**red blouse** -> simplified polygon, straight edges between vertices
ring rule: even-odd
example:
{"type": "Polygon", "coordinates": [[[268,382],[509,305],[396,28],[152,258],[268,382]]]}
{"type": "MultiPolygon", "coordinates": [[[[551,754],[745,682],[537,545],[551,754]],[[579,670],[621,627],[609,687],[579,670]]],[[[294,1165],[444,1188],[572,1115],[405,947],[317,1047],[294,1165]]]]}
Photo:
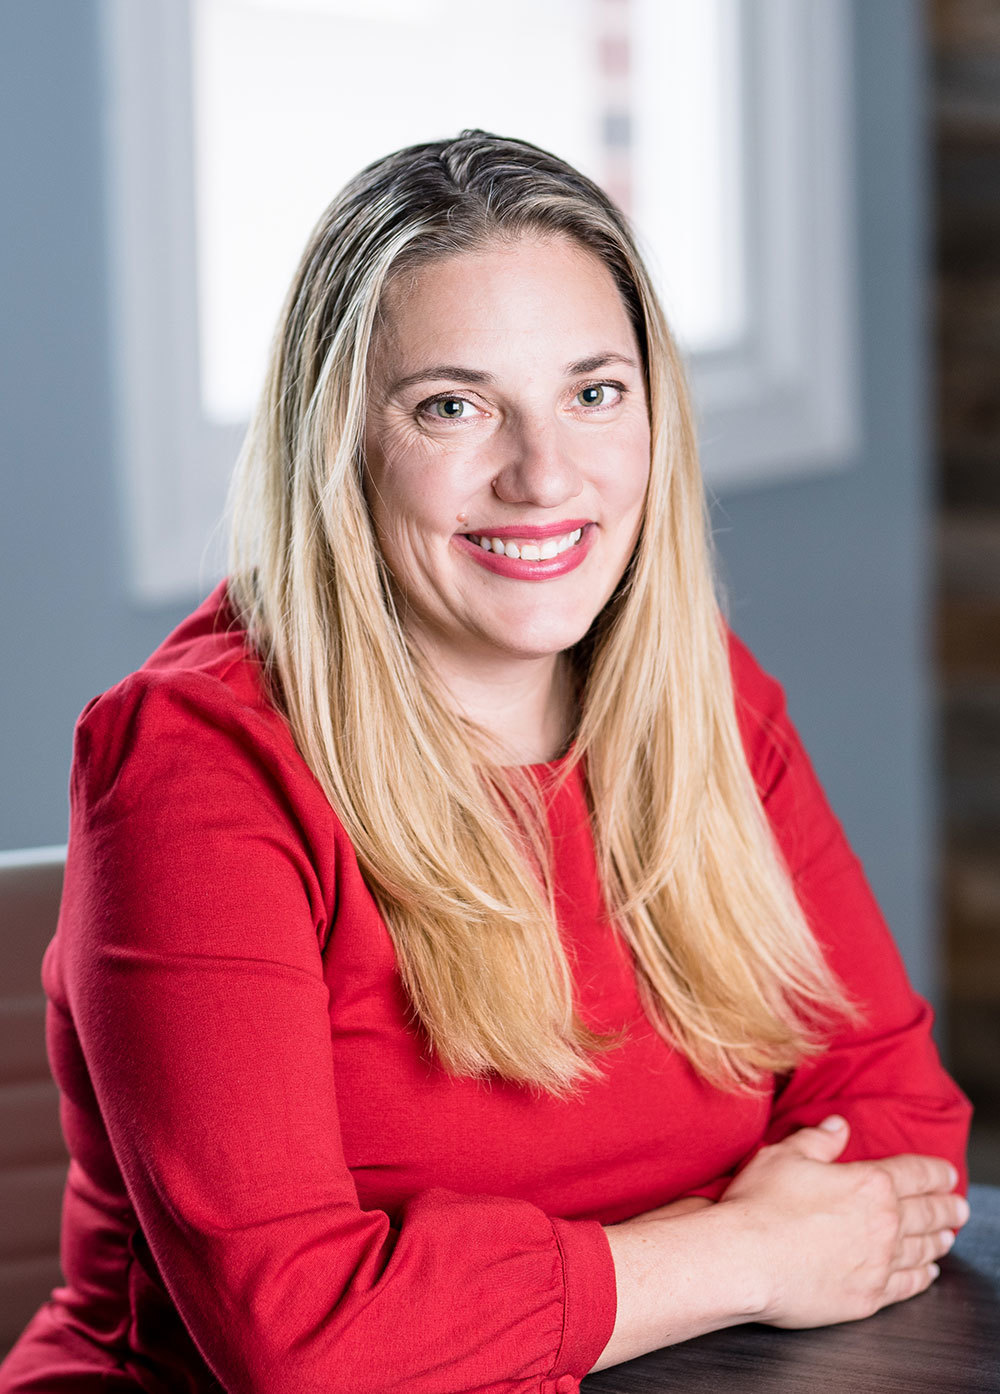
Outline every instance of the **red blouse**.
{"type": "Polygon", "coordinates": [[[944,1071],[930,1037],[931,1009],[913,990],[867,885],[787,717],[781,690],[735,638],[731,647],[740,721],[754,775],[807,913],[833,968],[870,1011],[864,1030],[843,1031],[821,1058],[776,1082],[771,1098],[745,1099],[705,1085],[644,1019],[627,953],[604,918],[582,783],[576,775],[551,802],[561,929],[574,966],[581,1015],[598,1030],[628,1025],[628,1041],[602,1060],[606,1077],[563,1103],[506,1082],[454,1079],[429,1060],[412,1028],[390,941],[342,828],[267,698],[219,587],[138,671],[88,706],[78,724],[71,788],[71,829],[62,916],[44,962],[50,1056],[71,1156],[61,1237],[64,1278],[0,1370],[0,1391],[230,1391],[234,1394],[570,1394],[603,1351],[615,1324],[615,1273],[603,1226],[693,1192],[716,1197],[753,1149],[838,1110],[853,1126],[844,1161],[914,1151],[946,1157],[963,1170],[970,1105],[944,1071]]]}

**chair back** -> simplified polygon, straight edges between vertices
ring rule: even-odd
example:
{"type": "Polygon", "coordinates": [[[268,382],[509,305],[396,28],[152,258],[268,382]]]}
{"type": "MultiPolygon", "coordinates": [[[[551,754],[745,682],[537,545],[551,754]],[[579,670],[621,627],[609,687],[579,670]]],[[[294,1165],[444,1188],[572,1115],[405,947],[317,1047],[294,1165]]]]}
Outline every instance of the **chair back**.
{"type": "Polygon", "coordinates": [[[58,1091],[50,1076],[45,1044],[45,999],[39,978],[43,954],[55,930],[61,894],[66,848],[61,846],[0,853],[0,1358],[6,1353],[37,1308],[63,1280],[59,1263],[61,1204],[68,1159],[59,1124],[58,1091]]]}

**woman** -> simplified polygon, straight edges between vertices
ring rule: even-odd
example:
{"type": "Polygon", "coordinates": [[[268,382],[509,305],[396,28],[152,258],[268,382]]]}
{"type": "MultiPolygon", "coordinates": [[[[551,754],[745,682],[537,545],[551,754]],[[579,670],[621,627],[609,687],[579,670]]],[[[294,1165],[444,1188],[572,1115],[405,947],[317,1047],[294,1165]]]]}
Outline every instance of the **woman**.
{"type": "Polygon", "coordinates": [[[694,438],[680,364],[622,216],[590,181],[535,146],[469,132],[377,161],[337,197],[313,233],[280,318],[264,392],[237,471],[231,575],[138,671],[88,707],[77,728],[65,905],[44,965],[52,1057],[72,1159],[64,1218],[64,1286],[38,1314],[3,1369],[0,1390],[458,1391],[574,1391],[584,1373],[720,1326],[753,1319],[795,1327],[851,1320],[924,1290],[965,1216],[963,1157],[969,1110],[932,1047],[929,1007],[916,996],[785,713],[781,691],[722,624],[714,596],[694,438]]]}

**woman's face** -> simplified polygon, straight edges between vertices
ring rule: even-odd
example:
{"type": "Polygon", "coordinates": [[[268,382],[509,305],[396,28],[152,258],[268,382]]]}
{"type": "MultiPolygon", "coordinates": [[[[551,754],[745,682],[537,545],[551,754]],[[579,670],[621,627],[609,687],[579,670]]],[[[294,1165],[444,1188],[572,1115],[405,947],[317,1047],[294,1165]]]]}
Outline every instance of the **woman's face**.
{"type": "Polygon", "coordinates": [[[634,331],[612,276],[601,261],[569,239],[530,237],[433,262],[389,285],[373,354],[366,438],[366,494],[383,555],[401,594],[407,630],[440,671],[487,672],[502,663],[553,656],[579,641],[613,592],[638,540],[649,468],[650,436],[641,356],[634,331]]]}

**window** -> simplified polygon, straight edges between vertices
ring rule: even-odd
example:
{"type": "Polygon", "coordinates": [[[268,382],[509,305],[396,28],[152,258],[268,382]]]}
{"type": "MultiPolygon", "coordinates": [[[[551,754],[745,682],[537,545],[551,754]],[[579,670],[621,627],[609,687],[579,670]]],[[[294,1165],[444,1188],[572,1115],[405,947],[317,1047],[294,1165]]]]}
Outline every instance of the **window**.
{"type": "Polygon", "coordinates": [[[847,463],[856,442],[845,6],[831,0],[508,0],[502,27],[489,0],[323,0],[105,0],[119,444],[136,594],[153,602],[198,591],[220,571],[217,520],[280,304],[308,232],[332,194],[361,165],[394,147],[476,126],[523,136],[566,157],[604,185],[631,215],[691,369],[708,479],[717,488],[847,463]]]}

